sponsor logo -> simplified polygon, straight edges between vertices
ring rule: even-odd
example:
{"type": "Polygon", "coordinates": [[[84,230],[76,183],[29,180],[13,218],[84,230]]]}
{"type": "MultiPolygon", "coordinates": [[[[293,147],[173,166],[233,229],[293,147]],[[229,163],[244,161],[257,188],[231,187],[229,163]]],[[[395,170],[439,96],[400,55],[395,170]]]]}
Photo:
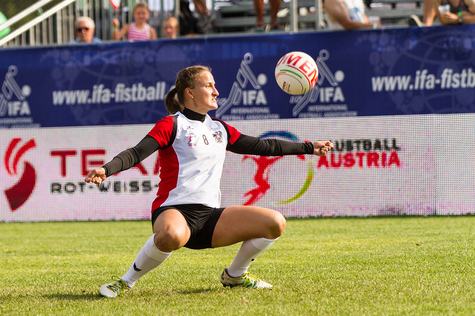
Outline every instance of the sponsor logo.
{"type": "Polygon", "coordinates": [[[88,148],[86,149],[50,150],[50,157],[56,161],[59,168],[57,170],[59,176],[65,180],[50,182],[50,193],[53,195],[64,195],[83,194],[89,192],[101,192],[101,194],[111,193],[112,194],[136,194],[141,192],[148,194],[158,187],[158,183],[154,183],[151,175],[155,176],[159,174],[159,156],[157,155],[152,167],[146,168],[141,162],[128,170],[134,169],[139,172],[140,178],[136,180],[112,180],[115,176],[111,177],[100,185],[89,183],[82,181],[77,181],[78,176],[83,179],[90,170],[104,165],[106,152],[106,148],[88,148]],[[80,166],[72,176],[68,170],[71,170],[71,165],[80,166]]]}
{"type": "MultiPolygon", "coordinates": [[[[269,181],[269,175],[271,168],[271,166],[284,157],[282,156],[273,157],[257,156],[251,156],[245,155],[242,160],[252,159],[256,164],[257,168],[254,177],[254,181],[257,186],[244,194],[248,199],[243,205],[250,205],[255,203],[263,197],[271,187],[269,181]]],[[[278,201],[277,204],[286,204],[296,200],[302,196],[308,189],[313,179],[314,173],[314,167],[312,162],[308,161],[307,166],[308,164],[307,176],[300,190],[294,195],[284,200],[278,201]]],[[[300,142],[298,138],[292,133],[285,131],[270,131],[258,136],[262,139],[271,138],[280,138],[294,142],[300,142]]],[[[303,155],[296,156],[299,160],[306,161],[306,157],[303,155]]]]}
{"type": "Polygon", "coordinates": [[[196,134],[189,134],[188,137],[188,146],[195,146],[197,145],[198,137],[196,134]]]}
{"type": "Polygon", "coordinates": [[[353,111],[348,111],[348,108],[343,91],[339,85],[345,78],[344,72],[340,70],[333,72],[326,62],[330,58],[330,53],[325,49],[320,51],[316,61],[319,72],[317,83],[309,92],[303,95],[290,97],[289,103],[294,105],[292,109],[292,116],[301,118],[316,117],[332,117],[357,116],[357,112],[353,111]],[[306,112],[302,111],[306,108],[306,112]]]}
{"type": "Polygon", "coordinates": [[[214,133],[213,132],[213,136],[214,138],[216,143],[222,143],[223,140],[222,133],[223,132],[219,131],[214,133]]]}
{"type": "Polygon", "coordinates": [[[251,119],[280,119],[279,114],[271,114],[270,110],[265,92],[263,88],[267,83],[268,79],[266,74],[262,73],[256,76],[250,66],[253,60],[253,55],[248,52],[244,56],[236,76],[236,79],[227,98],[222,98],[218,99],[219,107],[216,111],[216,117],[228,120],[251,119]]]}
{"type": "Polygon", "coordinates": [[[32,121],[30,106],[26,99],[31,93],[31,88],[27,85],[20,87],[14,77],[18,74],[18,70],[15,65],[11,65],[8,69],[1,87],[0,94],[0,127],[4,126],[7,127],[32,127],[33,119],[32,121]]]}
{"type": "MultiPolygon", "coordinates": [[[[226,120],[246,120],[269,119],[280,119],[280,113],[272,113],[268,103],[264,88],[268,80],[266,74],[262,73],[256,76],[252,70],[251,66],[253,59],[253,55],[248,52],[244,56],[228,97],[218,99],[219,107],[216,111],[216,117],[226,120]]],[[[324,49],[320,51],[316,61],[319,71],[317,83],[308,93],[296,96],[290,96],[288,103],[292,106],[292,117],[304,118],[319,117],[345,117],[358,115],[357,111],[349,111],[345,96],[340,84],[345,78],[345,73],[340,70],[332,71],[326,62],[330,57],[330,52],[324,49]]]]}
{"type": "MultiPolygon", "coordinates": [[[[315,170],[321,168],[338,170],[355,168],[362,169],[385,168],[400,168],[402,164],[399,155],[401,148],[397,143],[397,139],[356,139],[340,140],[332,141],[336,147],[325,156],[317,158],[317,162],[312,158],[307,159],[305,155],[301,155],[295,156],[300,160],[306,162],[307,166],[307,175],[299,190],[293,195],[282,200],[277,201],[276,204],[286,204],[294,201],[300,198],[307,192],[314,178],[315,170]]],[[[272,166],[284,156],[270,157],[245,155],[241,161],[251,160],[254,161],[257,167],[253,177],[254,182],[256,186],[242,195],[247,199],[243,205],[249,205],[254,204],[263,198],[271,188],[269,177],[272,166]]],[[[297,142],[301,141],[293,134],[286,131],[270,131],[258,136],[262,139],[271,138],[280,138],[288,141],[297,142]]]]}
{"type": "Polygon", "coordinates": [[[134,270],[138,272],[142,271],[142,269],[140,269],[137,267],[135,261],[133,265],[134,270]]]}
{"type": "MultiPolygon", "coordinates": [[[[4,191],[11,210],[13,212],[20,208],[30,197],[36,185],[36,172],[32,164],[24,160],[24,165],[23,172],[18,181],[12,186],[4,191]]],[[[20,145],[22,138],[14,138],[10,143],[5,153],[4,160],[4,166],[7,173],[11,176],[18,176],[18,166],[24,154],[37,146],[33,138],[22,145],[20,145]],[[16,148],[18,144],[19,148],[16,148]]]]}
{"type": "Polygon", "coordinates": [[[330,153],[325,156],[320,158],[317,165],[317,168],[325,167],[334,169],[359,167],[360,168],[378,168],[401,167],[401,162],[398,154],[401,149],[397,143],[397,141],[394,137],[393,139],[367,139],[339,140],[333,141],[335,147],[330,153]]]}

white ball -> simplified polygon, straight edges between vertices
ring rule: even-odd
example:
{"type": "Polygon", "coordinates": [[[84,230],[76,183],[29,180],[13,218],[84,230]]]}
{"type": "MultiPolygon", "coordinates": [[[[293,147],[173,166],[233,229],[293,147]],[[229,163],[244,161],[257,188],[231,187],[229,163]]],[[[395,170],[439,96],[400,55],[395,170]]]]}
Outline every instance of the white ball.
{"type": "Polygon", "coordinates": [[[318,69],[315,61],[312,57],[305,53],[297,51],[291,52],[284,55],[278,62],[275,69],[275,78],[280,88],[285,92],[292,95],[301,95],[306,93],[314,87],[318,78],[318,69]]]}

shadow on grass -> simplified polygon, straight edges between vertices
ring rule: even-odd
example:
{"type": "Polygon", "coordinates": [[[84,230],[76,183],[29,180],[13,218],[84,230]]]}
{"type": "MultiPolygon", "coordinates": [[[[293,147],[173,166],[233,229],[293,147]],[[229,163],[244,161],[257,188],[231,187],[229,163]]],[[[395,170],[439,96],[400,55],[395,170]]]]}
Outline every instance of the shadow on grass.
{"type": "Polygon", "coordinates": [[[74,294],[61,294],[57,293],[59,294],[51,294],[43,295],[44,298],[57,300],[72,301],[88,301],[103,300],[104,298],[98,293],[94,293],[74,294]]]}
{"type": "Polygon", "coordinates": [[[24,299],[28,300],[43,299],[55,300],[72,301],[85,301],[83,300],[92,301],[99,300],[104,298],[99,295],[94,293],[74,294],[61,294],[56,294],[34,295],[27,295],[29,294],[21,295],[14,295],[4,296],[0,297],[0,303],[2,303],[14,300],[24,299]]]}
{"type": "MultiPolygon", "coordinates": [[[[41,297],[45,299],[51,300],[66,301],[91,301],[106,300],[108,299],[103,297],[98,293],[69,294],[55,293],[57,294],[46,294],[41,296],[29,295],[24,295],[6,296],[0,297],[0,303],[10,301],[13,299],[31,299],[37,297],[37,298],[41,297]]],[[[208,293],[216,293],[218,289],[210,288],[195,288],[197,289],[184,290],[175,292],[184,295],[199,294],[208,293]]],[[[143,291],[142,295],[146,296],[149,294],[143,291]]],[[[156,293],[152,294],[156,296],[156,293]]],[[[168,295],[170,294],[168,291],[168,295]]]]}

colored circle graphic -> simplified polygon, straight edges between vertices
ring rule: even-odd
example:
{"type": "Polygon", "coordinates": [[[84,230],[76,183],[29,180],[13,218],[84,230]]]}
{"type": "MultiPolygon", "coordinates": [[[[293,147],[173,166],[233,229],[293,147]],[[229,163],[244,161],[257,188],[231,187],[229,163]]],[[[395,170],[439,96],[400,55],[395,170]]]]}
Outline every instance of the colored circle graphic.
{"type": "MultiPolygon", "coordinates": [[[[284,204],[287,204],[296,200],[300,198],[308,189],[313,180],[314,174],[315,172],[313,164],[310,160],[307,163],[308,167],[306,179],[303,185],[297,193],[293,196],[285,200],[279,201],[275,203],[280,205],[284,204]]],[[[263,139],[272,138],[282,138],[289,141],[294,142],[300,142],[300,140],[293,134],[287,131],[269,131],[259,136],[259,138],[263,139]]]]}

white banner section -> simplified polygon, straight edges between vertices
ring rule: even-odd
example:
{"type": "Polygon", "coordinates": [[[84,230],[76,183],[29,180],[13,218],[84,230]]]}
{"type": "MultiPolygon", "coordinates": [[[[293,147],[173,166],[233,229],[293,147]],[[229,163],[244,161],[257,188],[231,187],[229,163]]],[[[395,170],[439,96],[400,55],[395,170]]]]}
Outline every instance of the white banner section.
{"type": "MultiPolygon", "coordinates": [[[[427,115],[387,117],[367,117],[320,119],[303,119],[252,121],[238,121],[230,123],[244,134],[264,138],[276,138],[294,141],[332,140],[336,148],[325,157],[310,156],[260,157],[228,153],[222,180],[222,206],[237,205],[255,205],[276,209],[287,217],[335,216],[428,215],[467,214],[475,211],[474,177],[475,173],[475,114],[458,115],[427,115]]],[[[138,143],[151,129],[153,125],[129,125],[105,127],[17,129],[4,129],[0,135],[1,164],[0,175],[0,221],[8,222],[23,221],[112,220],[150,219],[152,202],[155,197],[159,180],[158,153],[153,154],[139,165],[109,178],[100,186],[83,182],[86,173],[112,159],[117,153],[138,143]]]]}

